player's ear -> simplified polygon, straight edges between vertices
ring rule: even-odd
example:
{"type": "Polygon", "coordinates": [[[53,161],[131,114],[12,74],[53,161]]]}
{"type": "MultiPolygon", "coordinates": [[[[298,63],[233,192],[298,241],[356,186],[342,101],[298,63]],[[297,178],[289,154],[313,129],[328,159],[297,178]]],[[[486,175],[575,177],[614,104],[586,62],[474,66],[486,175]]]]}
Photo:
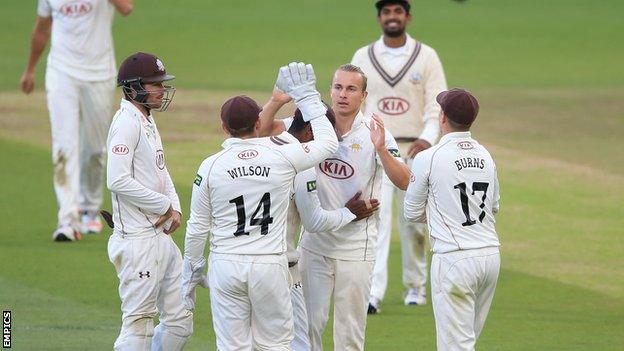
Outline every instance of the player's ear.
{"type": "Polygon", "coordinates": [[[227,136],[231,136],[231,135],[227,127],[223,121],[222,120],[221,127],[223,131],[227,136]]]}

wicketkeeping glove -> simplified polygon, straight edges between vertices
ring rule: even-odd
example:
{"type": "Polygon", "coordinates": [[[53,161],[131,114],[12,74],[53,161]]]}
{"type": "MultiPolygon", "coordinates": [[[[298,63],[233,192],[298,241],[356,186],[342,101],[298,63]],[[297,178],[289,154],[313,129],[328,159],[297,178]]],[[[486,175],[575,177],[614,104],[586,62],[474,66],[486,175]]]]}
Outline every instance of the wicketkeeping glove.
{"type": "Polygon", "coordinates": [[[292,97],[295,103],[302,113],[303,118],[306,122],[326,114],[327,109],[321,100],[321,97],[315,86],[316,80],[315,74],[312,65],[308,64],[292,62],[287,66],[282,66],[279,70],[278,76],[276,84],[278,88],[292,97]]]}
{"type": "Polygon", "coordinates": [[[195,307],[195,303],[196,295],[195,290],[198,284],[199,285],[205,288],[209,288],[208,278],[204,271],[206,267],[206,260],[203,256],[200,261],[193,265],[191,263],[187,258],[184,259],[182,277],[182,295],[187,309],[192,311],[195,307]]]}

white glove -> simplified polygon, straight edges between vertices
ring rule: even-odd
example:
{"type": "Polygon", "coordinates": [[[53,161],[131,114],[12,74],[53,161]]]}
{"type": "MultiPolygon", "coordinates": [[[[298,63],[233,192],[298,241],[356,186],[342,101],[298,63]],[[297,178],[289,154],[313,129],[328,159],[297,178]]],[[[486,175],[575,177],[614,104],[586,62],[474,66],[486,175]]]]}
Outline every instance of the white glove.
{"type": "Polygon", "coordinates": [[[195,292],[195,288],[199,285],[205,288],[209,288],[208,278],[204,272],[206,265],[206,259],[202,256],[201,260],[194,265],[186,258],[184,257],[182,277],[182,294],[185,305],[187,309],[192,311],[195,307],[195,300],[196,296],[195,292]]]}
{"type": "Polygon", "coordinates": [[[308,121],[325,115],[327,110],[321,99],[319,92],[315,89],[316,77],[312,65],[308,64],[292,62],[287,66],[282,66],[279,70],[278,76],[276,84],[278,88],[292,97],[297,107],[301,110],[304,121],[308,121]]]}

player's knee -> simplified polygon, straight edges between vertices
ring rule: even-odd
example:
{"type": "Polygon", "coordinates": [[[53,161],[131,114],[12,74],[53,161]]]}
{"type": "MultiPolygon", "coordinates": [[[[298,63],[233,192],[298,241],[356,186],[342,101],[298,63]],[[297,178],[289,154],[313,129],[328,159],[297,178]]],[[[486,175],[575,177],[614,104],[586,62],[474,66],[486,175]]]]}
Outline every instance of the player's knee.
{"type": "Polygon", "coordinates": [[[128,321],[124,321],[122,333],[126,335],[141,338],[153,337],[154,331],[153,318],[148,316],[143,316],[141,317],[136,317],[128,321]]]}

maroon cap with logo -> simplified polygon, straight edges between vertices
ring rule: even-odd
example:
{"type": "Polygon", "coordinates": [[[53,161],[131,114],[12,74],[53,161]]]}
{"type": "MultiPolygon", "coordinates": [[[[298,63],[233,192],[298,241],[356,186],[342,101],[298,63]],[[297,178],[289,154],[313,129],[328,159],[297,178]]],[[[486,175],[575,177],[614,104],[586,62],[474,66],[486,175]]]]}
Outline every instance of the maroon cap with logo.
{"type": "Polygon", "coordinates": [[[460,88],[455,88],[442,92],[438,94],[436,100],[440,105],[445,115],[452,121],[462,125],[469,125],[473,123],[477,116],[479,109],[479,105],[477,99],[469,92],[460,88]]]}
{"type": "Polygon", "coordinates": [[[148,53],[139,52],[130,56],[124,60],[119,69],[117,80],[118,87],[119,86],[138,81],[142,83],[154,83],[172,80],[176,77],[167,74],[162,61],[155,56],[148,53]]]}
{"type": "Polygon", "coordinates": [[[241,95],[228,99],[223,105],[221,109],[221,118],[230,131],[248,128],[254,125],[258,119],[261,108],[253,99],[247,96],[241,95]]]}

